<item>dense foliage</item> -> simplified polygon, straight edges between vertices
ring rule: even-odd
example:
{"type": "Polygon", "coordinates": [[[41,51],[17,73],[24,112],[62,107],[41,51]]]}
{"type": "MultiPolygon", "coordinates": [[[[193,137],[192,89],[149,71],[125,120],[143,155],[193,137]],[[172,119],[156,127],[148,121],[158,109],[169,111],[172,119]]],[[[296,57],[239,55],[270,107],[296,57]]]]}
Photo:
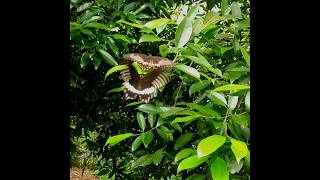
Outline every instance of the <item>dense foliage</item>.
{"type": "Polygon", "coordinates": [[[226,0],[191,1],[157,0],[144,1],[140,0],[98,0],[94,1],[80,0],[71,0],[70,9],[71,18],[70,27],[71,54],[70,61],[70,85],[71,103],[70,126],[71,166],[90,169],[103,179],[250,179],[250,68],[250,34],[249,1],[245,0],[232,1],[226,0]],[[169,58],[176,63],[176,68],[171,72],[176,77],[168,84],[159,90],[158,96],[146,104],[135,100],[123,101],[122,82],[117,71],[119,68],[118,63],[123,54],[136,52],[169,58]]]}

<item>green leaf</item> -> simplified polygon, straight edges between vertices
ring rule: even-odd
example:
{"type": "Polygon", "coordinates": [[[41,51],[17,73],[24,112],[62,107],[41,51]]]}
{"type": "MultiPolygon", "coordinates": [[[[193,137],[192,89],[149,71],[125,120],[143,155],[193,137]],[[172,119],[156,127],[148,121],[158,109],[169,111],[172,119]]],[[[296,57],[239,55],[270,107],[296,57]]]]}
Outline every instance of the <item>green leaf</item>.
{"type": "Polygon", "coordinates": [[[232,138],[230,138],[232,145],[231,144],[231,149],[235,156],[238,163],[239,163],[239,162],[242,158],[246,157],[248,153],[248,149],[246,143],[243,142],[232,138]]]}
{"type": "Polygon", "coordinates": [[[128,66],[126,65],[119,65],[115,66],[109,69],[106,74],[105,77],[105,79],[111,74],[118,71],[121,71],[128,68],[128,66]]]}
{"type": "Polygon", "coordinates": [[[244,164],[243,161],[240,161],[239,164],[234,156],[231,156],[231,158],[226,159],[229,172],[232,174],[234,174],[239,173],[242,168],[244,164]]]}
{"type": "Polygon", "coordinates": [[[138,112],[137,112],[136,116],[137,114],[137,119],[139,126],[142,130],[143,131],[144,131],[146,126],[146,122],[144,116],[143,117],[142,113],[138,112]]]}
{"type": "Polygon", "coordinates": [[[77,12],[80,12],[89,8],[90,7],[92,3],[84,3],[84,4],[80,6],[77,8],[77,12]]]}
{"type": "Polygon", "coordinates": [[[158,37],[158,36],[151,34],[144,34],[140,37],[139,42],[139,43],[144,42],[151,42],[162,41],[163,39],[158,37]]]}
{"type": "Polygon", "coordinates": [[[232,2],[230,9],[231,8],[232,15],[236,17],[241,17],[242,15],[239,3],[237,2],[232,2]]]}
{"type": "Polygon", "coordinates": [[[212,162],[212,163],[210,167],[211,175],[212,173],[212,178],[215,180],[229,180],[229,175],[228,168],[226,163],[222,158],[218,157],[212,162]]]}
{"type": "Polygon", "coordinates": [[[238,96],[229,96],[228,106],[229,106],[230,111],[233,111],[235,109],[238,102],[238,96]]]}
{"type": "Polygon", "coordinates": [[[230,84],[222,86],[221,86],[217,88],[216,88],[212,91],[224,91],[237,90],[250,89],[250,86],[248,85],[230,84]]]}
{"type": "Polygon", "coordinates": [[[136,41],[133,39],[128,37],[128,36],[121,34],[113,34],[112,37],[113,35],[114,39],[116,39],[124,41],[130,43],[128,44],[133,43],[136,41]]]}
{"type": "Polygon", "coordinates": [[[94,28],[101,29],[107,29],[107,26],[101,23],[93,22],[89,23],[88,23],[83,26],[84,27],[94,28]]]}
{"type": "Polygon", "coordinates": [[[130,107],[129,106],[139,105],[137,104],[142,104],[144,102],[140,101],[137,101],[139,102],[133,102],[126,105],[126,106],[130,107]]]}
{"type": "Polygon", "coordinates": [[[247,127],[249,124],[249,116],[247,116],[243,114],[236,114],[231,116],[233,121],[237,123],[242,126],[247,127]]]}
{"type": "Polygon", "coordinates": [[[176,69],[177,69],[197,79],[200,79],[200,75],[198,71],[195,69],[189,66],[182,64],[178,64],[176,65],[176,69]]]}
{"type": "Polygon", "coordinates": [[[206,88],[211,83],[207,80],[202,80],[204,81],[200,81],[196,82],[190,86],[189,92],[189,96],[190,96],[194,93],[202,90],[206,88]]]}
{"type": "Polygon", "coordinates": [[[162,125],[157,128],[157,132],[161,138],[167,141],[173,141],[173,136],[171,131],[166,127],[162,125]]]}
{"type": "Polygon", "coordinates": [[[215,68],[214,69],[211,65],[204,56],[203,56],[199,53],[197,53],[198,57],[194,56],[184,56],[187,58],[198,64],[199,64],[203,67],[207,69],[220,77],[222,77],[222,73],[220,69],[215,68]]]}
{"type": "Polygon", "coordinates": [[[224,94],[213,91],[209,91],[207,95],[208,97],[209,98],[215,103],[225,106],[227,106],[227,102],[225,97],[224,94]]]}
{"type": "Polygon", "coordinates": [[[241,52],[244,59],[249,67],[250,67],[250,56],[247,52],[243,47],[240,47],[241,52]]]}
{"type": "Polygon", "coordinates": [[[190,141],[192,140],[193,136],[193,134],[192,133],[188,133],[186,134],[185,134],[179,137],[176,141],[174,147],[175,150],[177,150],[185,145],[190,141]]]}
{"type": "Polygon", "coordinates": [[[122,134],[114,136],[109,137],[105,145],[111,144],[109,145],[112,146],[113,146],[122,141],[125,139],[126,139],[134,135],[133,133],[125,133],[127,134],[122,134]]]}
{"type": "Polygon", "coordinates": [[[132,145],[131,150],[132,148],[132,152],[136,150],[142,143],[142,138],[143,137],[139,136],[133,141],[132,145]]]}
{"type": "Polygon", "coordinates": [[[153,154],[148,154],[144,155],[139,158],[135,161],[134,162],[133,166],[136,167],[141,166],[145,166],[150,165],[153,161],[153,154]]]}
{"type": "Polygon", "coordinates": [[[194,168],[198,166],[207,160],[208,160],[209,157],[207,156],[208,157],[203,157],[199,158],[197,155],[193,155],[193,156],[187,158],[181,161],[179,165],[178,164],[177,173],[178,175],[182,170],[194,168]]]}
{"type": "Polygon", "coordinates": [[[94,35],[89,29],[82,29],[84,28],[80,29],[82,33],[90,36],[91,37],[95,36],[94,35]]]}
{"type": "Polygon", "coordinates": [[[89,57],[89,53],[88,52],[84,52],[81,58],[80,64],[81,68],[85,67],[89,62],[90,61],[89,57]]]}
{"type": "Polygon", "coordinates": [[[118,57],[119,57],[119,49],[116,45],[116,43],[112,38],[108,36],[106,39],[106,42],[111,49],[114,54],[118,57]]]}
{"type": "Polygon", "coordinates": [[[203,116],[216,117],[220,117],[220,114],[219,113],[215,111],[211,108],[207,106],[197,104],[193,103],[187,103],[188,106],[192,109],[198,110],[200,114],[205,115],[203,116]]]}
{"type": "Polygon", "coordinates": [[[163,24],[163,25],[157,28],[156,29],[157,34],[159,34],[166,28],[167,24],[163,24]]]}
{"type": "Polygon", "coordinates": [[[114,88],[108,91],[107,94],[114,92],[121,92],[125,89],[122,87],[117,87],[119,88],[114,88]]]}
{"type": "Polygon", "coordinates": [[[162,57],[166,57],[167,55],[168,46],[165,44],[161,45],[160,44],[159,49],[160,54],[162,57]]]}
{"type": "Polygon", "coordinates": [[[216,135],[212,135],[200,141],[197,148],[197,153],[198,157],[201,157],[206,156],[214,152],[215,151],[225,143],[226,139],[226,137],[224,136],[216,135]]]}
{"type": "Polygon", "coordinates": [[[184,108],[178,107],[159,107],[159,110],[160,114],[159,114],[162,118],[166,118],[174,115],[178,112],[184,110],[184,108]]]}
{"type": "Polygon", "coordinates": [[[158,165],[161,161],[163,157],[163,152],[164,154],[163,149],[160,149],[156,151],[153,155],[153,163],[156,165],[158,165]]]}
{"type": "Polygon", "coordinates": [[[151,128],[154,127],[154,124],[156,120],[156,115],[154,114],[148,113],[148,121],[150,125],[151,128]]]}
{"type": "Polygon", "coordinates": [[[158,111],[156,107],[151,104],[143,104],[139,106],[138,105],[137,109],[143,112],[156,114],[157,112],[158,114],[158,111]]]}
{"type": "Polygon", "coordinates": [[[149,132],[144,133],[143,138],[142,140],[145,147],[146,149],[148,146],[152,141],[154,136],[152,132],[151,131],[147,131],[149,132]]]}
{"type": "Polygon", "coordinates": [[[103,18],[100,16],[93,16],[91,17],[86,20],[82,22],[82,24],[86,24],[91,22],[100,20],[103,18]]]}
{"type": "Polygon", "coordinates": [[[207,178],[207,176],[203,174],[196,174],[192,175],[186,178],[185,180],[206,180],[207,178]]]}
{"type": "Polygon", "coordinates": [[[195,150],[190,148],[185,148],[187,149],[184,149],[180,151],[176,154],[174,162],[177,162],[183,159],[192,155],[196,155],[196,151],[195,150]]]}
{"type": "Polygon", "coordinates": [[[192,32],[192,19],[190,17],[186,16],[178,26],[177,31],[176,29],[175,40],[175,44],[177,48],[182,48],[189,40],[191,36],[192,32]]]}
{"type": "Polygon", "coordinates": [[[102,49],[100,49],[98,50],[103,57],[105,61],[106,62],[111,65],[113,66],[117,66],[118,64],[117,62],[109,53],[102,49]]]}
{"type": "Polygon", "coordinates": [[[128,22],[123,20],[120,20],[116,22],[119,24],[121,23],[129,25],[133,27],[136,27],[140,29],[143,29],[145,26],[138,24],[128,22]]]}
{"type": "Polygon", "coordinates": [[[247,111],[250,112],[250,91],[246,94],[245,99],[245,106],[247,111]]]}
{"type": "Polygon", "coordinates": [[[166,24],[171,20],[166,18],[160,18],[162,19],[157,19],[147,22],[144,26],[148,28],[153,29],[158,28],[166,24]]]}
{"type": "Polygon", "coordinates": [[[118,11],[119,9],[120,11],[120,9],[123,5],[125,0],[114,0],[115,5],[118,11]]]}
{"type": "Polygon", "coordinates": [[[221,13],[223,16],[228,15],[229,1],[227,0],[221,0],[221,13]]]}
{"type": "Polygon", "coordinates": [[[199,117],[201,116],[199,115],[190,115],[192,116],[179,117],[175,118],[173,122],[172,120],[172,125],[174,123],[183,122],[187,122],[198,118],[199,117]]]}
{"type": "Polygon", "coordinates": [[[124,12],[128,13],[128,12],[133,10],[138,3],[136,2],[132,2],[128,4],[124,7],[124,12]]]}

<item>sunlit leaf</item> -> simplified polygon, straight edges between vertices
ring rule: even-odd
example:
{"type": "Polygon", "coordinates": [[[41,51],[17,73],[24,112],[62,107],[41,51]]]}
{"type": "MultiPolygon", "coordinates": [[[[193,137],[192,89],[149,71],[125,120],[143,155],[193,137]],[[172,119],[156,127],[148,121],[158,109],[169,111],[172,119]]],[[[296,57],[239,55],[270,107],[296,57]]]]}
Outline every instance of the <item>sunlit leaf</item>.
{"type": "Polygon", "coordinates": [[[214,89],[213,91],[224,91],[237,90],[250,89],[250,86],[248,85],[230,84],[226,85],[224,85],[214,89]]]}
{"type": "Polygon", "coordinates": [[[231,144],[231,149],[235,156],[238,163],[239,163],[239,162],[242,158],[246,157],[248,153],[248,149],[246,143],[243,142],[232,138],[230,138],[232,145],[231,144]]]}
{"type": "Polygon", "coordinates": [[[160,18],[162,19],[156,19],[148,22],[143,26],[149,27],[147,28],[153,29],[158,28],[166,24],[171,20],[166,18],[160,18]]]}
{"type": "Polygon", "coordinates": [[[209,82],[210,84],[209,80],[202,80],[204,81],[200,81],[196,82],[190,86],[189,92],[189,96],[190,96],[194,93],[202,90],[206,88],[207,86],[208,88],[209,82]]]}
{"type": "Polygon", "coordinates": [[[229,180],[229,175],[228,168],[226,163],[222,158],[218,157],[211,163],[210,169],[212,176],[213,179],[216,180],[229,180]]]}
{"type": "Polygon", "coordinates": [[[199,165],[203,163],[207,160],[208,160],[209,157],[208,156],[206,157],[202,157],[200,159],[197,155],[193,155],[193,156],[187,158],[183,160],[182,160],[178,166],[177,170],[177,174],[183,170],[188,169],[194,168],[199,166],[199,165]]]}
{"type": "Polygon", "coordinates": [[[106,74],[105,77],[106,78],[111,74],[118,71],[121,71],[128,68],[128,66],[126,65],[119,65],[115,66],[109,69],[106,74]]]}
{"type": "Polygon", "coordinates": [[[140,128],[144,131],[146,126],[146,122],[144,116],[141,114],[143,113],[137,112],[137,120],[140,128]]]}
{"type": "Polygon", "coordinates": [[[225,143],[226,139],[226,137],[224,136],[216,135],[212,135],[200,141],[197,148],[197,155],[200,157],[206,156],[214,152],[215,151],[225,143]]]}
{"type": "Polygon", "coordinates": [[[140,37],[139,42],[139,43],[144,42],[151,42],[162,41],[163,39],[158,37],[158,36],[151,34],[144,34],[140,37]]]}
{"type": "Polygon", "coordinates": [[[195,69],[189,66],[182,64],[178,64],[177,66],[176,64],[176,69],[177,69],[184,72],[185,73],[197,79],[200,79],[200,75],[198,71],[195,69]]]}
{"type": "Polygon", "coordinates": [[[122,134],[109,137],[106,143],[106,145],[110,144],[108,145],[113,146],[118,143],[134,135],[135,134],[129,133],[125,133],[127,134],[122,134]]]}
{"type": "Polygon", "coordinates": [[[143,104],[139,106],[138,105],[137,109],[143,112],[150,113],[154,113],[154,114],[158,113],[158,109],[154,106],[151,104],[143,104]]]}
{"type": "Polygon", "coordinates": [[[132,152],[136,150],[142,143],[142,138],[143,137],[139,136],[133,141],[132,145],[131,150],[132,148],[132,152]]]}

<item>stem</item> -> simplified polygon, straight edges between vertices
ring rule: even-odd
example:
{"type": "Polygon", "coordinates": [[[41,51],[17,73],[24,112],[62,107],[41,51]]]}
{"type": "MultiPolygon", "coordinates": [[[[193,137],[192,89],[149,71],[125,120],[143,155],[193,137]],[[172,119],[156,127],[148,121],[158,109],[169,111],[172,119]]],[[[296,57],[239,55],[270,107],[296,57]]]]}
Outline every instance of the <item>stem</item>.
{"type": "Polygon", "coordinates": [[[224,119],[224,124],[226,128],[225,129],[225,136],[229,136],[227,134],[227,128],[228,130],[227,126],[227,122],[226,122],[229,112],[230,109],[228,107],[225,118],[224,119]]]}

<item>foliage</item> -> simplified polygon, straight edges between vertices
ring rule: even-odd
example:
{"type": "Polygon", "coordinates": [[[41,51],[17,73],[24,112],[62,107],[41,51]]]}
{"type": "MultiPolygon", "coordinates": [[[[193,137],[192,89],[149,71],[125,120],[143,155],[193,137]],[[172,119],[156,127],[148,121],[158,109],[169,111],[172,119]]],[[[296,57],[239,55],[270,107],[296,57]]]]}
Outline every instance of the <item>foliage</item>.
{"type": "Polygon", "coordinates": [[[183,0],[179,1],[167,0],[134,1],[128,0],[71,0],[70,5],[70,53],[70,83],[71,105],[70,123],[71,153],[72,166],[92,168],[101,179],[231,179],[250,179],[250,60],[249,1],[210,0],[197,2],[183,0]],[[177,64],[173,72],[175,78],[159,92],[157,97],[147,104],[133,100],[127,102],[123,100],[122,84],[117,71],[127,67],[117,65],[123,54],[136,52],[169,58],[177,64]]]}

